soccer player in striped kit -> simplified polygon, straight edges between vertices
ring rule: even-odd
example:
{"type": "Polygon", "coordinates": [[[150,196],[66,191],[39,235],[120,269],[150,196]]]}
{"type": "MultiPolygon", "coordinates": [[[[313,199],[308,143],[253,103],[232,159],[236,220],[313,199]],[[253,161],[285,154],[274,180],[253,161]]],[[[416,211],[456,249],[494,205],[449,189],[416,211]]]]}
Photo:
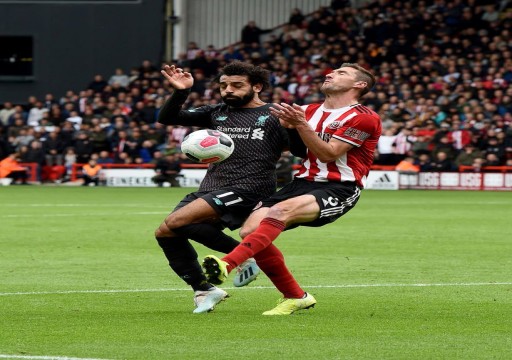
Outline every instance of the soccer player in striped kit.
{"type": "MultiPolygon", "coordinates": [[[[307,155],[293,181],[260,203],[242,227],[240,234],[243,240],[234,250],[221,259],[211,255],[204,258],[203,266],[208,277],[220,283],[226,279],[230,271],[247,259],[256,256],[260,259],[282,259],[282,255],[273,242],[282,231],[299,226],[322,226],[335,221],[355,206],[365,185],[381,130],[381,119],[374,111],[359,103],[359,99],[369,91],[375,83],[375,76],[370,72],[357,64],[345,63],[327,75],[321,89],[326,97],[324,103],[300,106],[296,104],[274,104],[271,113],[279,119],[284,127],[296,129],[307,148],[307,155]]],[[[283,295],[283,300],[274,309],[264,312],[263,315],[288,315],[298,310],[310,308],[316,304],[315,298],[303,290],[287,270],[283,261],[276,261],[270,279],[283,295]]]]}

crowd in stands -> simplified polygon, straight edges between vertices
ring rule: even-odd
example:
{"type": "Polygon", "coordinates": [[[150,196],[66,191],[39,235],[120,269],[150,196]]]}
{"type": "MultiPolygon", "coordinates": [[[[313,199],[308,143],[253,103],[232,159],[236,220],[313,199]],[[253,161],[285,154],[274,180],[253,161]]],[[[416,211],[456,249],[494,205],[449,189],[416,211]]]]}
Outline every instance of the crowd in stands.
{"type": "MultiPolygon", "coordinates": [[[[405,160],[420,171],[456,171],[462,165],[473,166],[475,172],[488,165],[512,166],[512,7],[508,0],[483,1],[479,0],[373,1],[361,8],[353,8],[347,0],[333,0],[330,7],[322,7],[312,14],[303,14],[299,8],[292,11],[287,24],[274,31],[262,30],[253,21],[242,30],[241,42],[219,50],[213,45],[203,48],[190,41],[186,52],[178,55],[175,63],[193,74],[195,82],[185,108],[221,102],[216,83],[211,81],[221,67],[233,60],[248,61],[271,70],[272,88],[261,96],[266,101],[304,104],[321,101],[323,97],[320,88],[325,75],[344,62],[356,62],[374,71],[377,76],[377,86],[361,101],[381,115],[384,130],[375,157],[375,164],[394,166],[405,160]]],[[[38,163],[40,181],[64,179],[73,163],[87,163],[91,158],[98,163],[137,164],[156,164],[169,154],[177,153],[182,162],[187,159],[179,155],[179,145],[185,135],[195,129],[178,126],[162,126],[156,122],[159,110],[170,92],[159,71],[161,65],[145,61],[128,71],[117,69],[110,75],[95,75],[85,89],[61,94],[48,94],[43,98],[29,97],[26,104],[4,103],[0,111],[0,160],[15,152],[22,163],[38,163]]]]}

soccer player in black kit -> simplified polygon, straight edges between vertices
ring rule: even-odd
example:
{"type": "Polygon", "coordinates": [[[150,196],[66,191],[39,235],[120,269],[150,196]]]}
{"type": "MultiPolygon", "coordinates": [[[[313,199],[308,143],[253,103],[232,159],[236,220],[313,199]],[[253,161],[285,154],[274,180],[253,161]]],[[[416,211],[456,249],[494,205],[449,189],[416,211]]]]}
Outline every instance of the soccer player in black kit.
{"type": "MultiPolygon", "coordinates": [[[[229,135],[235,143],[235,152],[223,162],[209,165],[206,175],[197,191],[187,195],[165,219],[155,232],[155,236],[167,259],[171,268],[195,291],[194,300],[196,307],[193,313],[203,313],[213,310],[216,305],[228,296],[226,292],[208,281],[197,259],[197,253],[188,239],[196,241],[216,251],[228,253],[240,243],[222,232],[223,228],[238,229],[259,201],[276,191],[276,165],[281,153],[288,145],[288,134],[269,110],[270,105],[260,99],[259,94],[269,87],[269,71],[251,64],[235,61],[225,66],[216,80],[219,84],[223,104],[208,105],[189,110],[181,110],[194,82],[192,75],[173,65],[165,65],[161,72],[175,91],[163,106],[158,117],[158,122],[163,124],[195,126],[219,130],[229,135]]],[[[240,287],[254,279],[259,267],[263,272],[269,266],[255,257],[258,267],[253,260],[240,266],[254,275],[243,280],[237,278],[240,287]]]]}

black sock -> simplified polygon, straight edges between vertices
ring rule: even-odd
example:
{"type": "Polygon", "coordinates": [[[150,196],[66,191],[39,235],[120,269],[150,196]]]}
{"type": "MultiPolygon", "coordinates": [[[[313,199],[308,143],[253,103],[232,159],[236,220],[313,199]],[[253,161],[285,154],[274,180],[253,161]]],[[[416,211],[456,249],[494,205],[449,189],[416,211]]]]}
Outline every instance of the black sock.
{"type": "Polygon", "coordinates": [[[214,286],[208,283],[201,267],[197,259],[197,253],[186,237],[157,237],[156,239],[159,245],[162,249],[168,261],[170,266],[174,272],[196,291],[201,290],[208,290],[214,286]]]}
{"type": "Polygon", "coordinates": [[[204,224],[201,223],[197,224],[192,224],[176,229],[172,230],[179,235],[193,240],[215,251],[226,253],[231,252],[239,243],[238,241],[227,235],[217,226],[210,224],[204,224]]]}

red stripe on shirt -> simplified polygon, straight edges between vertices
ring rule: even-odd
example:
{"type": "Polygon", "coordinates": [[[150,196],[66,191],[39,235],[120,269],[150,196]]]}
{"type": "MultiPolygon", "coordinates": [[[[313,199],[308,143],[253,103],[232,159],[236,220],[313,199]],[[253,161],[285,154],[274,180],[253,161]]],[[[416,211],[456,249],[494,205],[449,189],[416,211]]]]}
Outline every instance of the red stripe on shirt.
{"type": "Polygon", "coordinates": [[[316,111],[322,104],[320,104],[314,103],[316,104],[312,104],[308,105],[305,111],[305,116],[308,121],[316,111]]]}
{"type": "Polygon", "coordinates": [[[336,162],[330,162],[327,164],[328,174],[327,178],[329,181],[333,181],[340,182],[341,180],[341,173],[338,168],[336,164],[336,162]]]}

